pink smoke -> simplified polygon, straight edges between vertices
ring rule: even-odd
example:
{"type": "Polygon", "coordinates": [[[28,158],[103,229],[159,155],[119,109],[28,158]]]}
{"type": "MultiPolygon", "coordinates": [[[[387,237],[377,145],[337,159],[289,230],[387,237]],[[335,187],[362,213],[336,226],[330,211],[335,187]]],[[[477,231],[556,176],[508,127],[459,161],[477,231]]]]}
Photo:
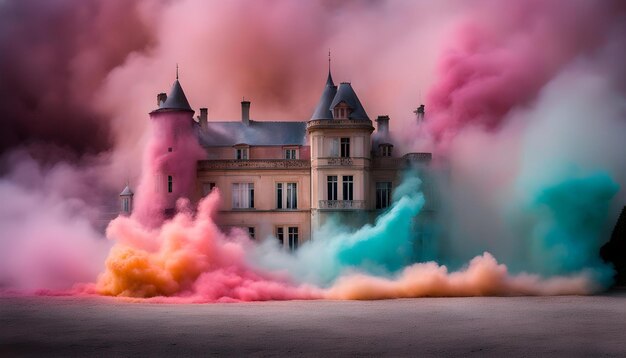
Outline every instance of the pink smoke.
{"type": "Polygon", "coordinates": [[[537,97],[541,89],[567,65],[579,59],[593,55],[605,45],[606,41],[615,30],[623,31],[619,20],[626,9],[618,3],[608,2],[603,6],[590,2],[571,2],[567,4],[556,1],[532,1],[505,2],[485,1],[474,11],[469,11],[464,24],[459,27],[447,50],[443,53],[438,65],[439,78],[428,93],[427,102],[429,132],[445,147],[465,127],[476,126],[490,130],[498,128],[513,110],[529,106],[537,97]]]}
{"type": "Polygon", "coordinates": [[[228,236],[220,231],[212,218],[220,200],[219,192],[215,190],[198,204],[198,211],[194,214],[184,210],[158,228],[148,229],[133,218],[119,217],[111,222],[106,235],[116,242],[106,261],[106,270],[99,277],[95,289],[99,294],[126,297],[142,298],[161,297],[152,300],[170,302],[200,302],[273,300],[319,298],[323,292],[311,286],[291,284],[288,278],[251,269],[245,261],[245,252],[252,244],[243,231],[235,230],[228,236]]]}
{"type": "Polygon", "coordinates": [[[206,157],[205,151],[199,144],[194,131],[191,114],[187,112],[152,113],[150,120],[151,124],[150,128],[151,138],[144,154],[141,180],[137,192],[133,216],[146,225],[153,227],[157,226],[163,221],[165,209],[175,209],[175,201],[179,198],[191,198],[195,194],[196,162],[206,157]],[[167,176],[172,176],[174,180],[171,192],[168,192],[167,176]]]}

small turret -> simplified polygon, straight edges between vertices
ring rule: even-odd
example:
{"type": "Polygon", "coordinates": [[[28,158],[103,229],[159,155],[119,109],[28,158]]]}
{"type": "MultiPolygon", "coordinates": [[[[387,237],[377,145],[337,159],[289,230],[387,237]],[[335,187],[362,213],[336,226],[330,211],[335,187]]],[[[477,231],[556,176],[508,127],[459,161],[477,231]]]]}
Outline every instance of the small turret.
{"type": "Polygon", "coordinates": [[[130,215],[132,213],[133,205],[133,198],[134,194],[130,188],[128,184],[123,190],[119,195],[120,199],[120,214],[126,216],[130,215]]]}

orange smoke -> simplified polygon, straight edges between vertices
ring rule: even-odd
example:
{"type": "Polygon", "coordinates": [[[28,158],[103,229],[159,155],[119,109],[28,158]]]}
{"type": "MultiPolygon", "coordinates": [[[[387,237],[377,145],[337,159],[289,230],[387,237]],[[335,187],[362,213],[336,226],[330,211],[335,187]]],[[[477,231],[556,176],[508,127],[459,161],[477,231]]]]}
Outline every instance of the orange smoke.
{"type": "Polygon", "coordinates": [[[539,276],[526,274],[510,275],[505,265],[499,264],[491,254],[485,253],[472,259],[465,270],[449,273],[445,266],[441,266],[434,262],[415,264],[404,269],[396,279],[389,279],[358,274],[341,278],[327,291],[325,297],[333,299],[350,299],[365,300],[399,298],[430,297],[500,296],[541,295],[585,295],[601,290],[589,274],[584,273],[569,277],[558,277],[543,279],[539,276]]]}
{"type": "Polygon", "coordinates": [[[284,277],[268,274],[250,269],[244,261],[245,248],[250,245],[249,240],[243,232],[237,231],[228,236],[221,232],[211,218],[219,201],[219,193],[215,191],[199,203],[198,210],[195,219],[190,211],[182,211],[158,229],[148,229],[132,218],[120,217],[111,222],[107,230],[107,236],[116,241],[107,258],[105,272],[99,276],[95,290],[102,295],[142,298],[167,296],[167,302],[196,302],[274,300],[316,298],[321,297],[321,291],[308,286],[294,286],[284,277]]]}

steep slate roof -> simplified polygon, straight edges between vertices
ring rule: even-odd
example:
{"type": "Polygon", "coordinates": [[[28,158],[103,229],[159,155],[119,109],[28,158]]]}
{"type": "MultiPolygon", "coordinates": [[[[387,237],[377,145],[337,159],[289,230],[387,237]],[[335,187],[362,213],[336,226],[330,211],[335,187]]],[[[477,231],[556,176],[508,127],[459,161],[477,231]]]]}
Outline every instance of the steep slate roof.
{"type": "Polygon", "coordinates": [[[334,85],[330,71],[329,70],[327,81],[320,99],[312,116],[310,120],[327,119],[334,119],[331,111],[331,104],[336,94],[337,90],[337,86],[334,85]]]}
{"type": "Polygon", "coordinates": [[[173,110],[194,112],[189,103],[182,88],[178,79],[176,79],[172,86],[171,90],[167,97],[166,101],[162,103],[156,111],[165,110],[173,110]]]}
{"type": "Polygon", "coordinates": [[[123,190],[119,195],[120,196],[132,196],[134,194],[128,185],[126,185],[126,186],[123,190]]]}
{"type": "Polygon", "coordinates": [[[350,119],[363,120],[369,120],[369,118],[358,98],[350,83],[346,82],[342,82],[339,87],[335,96],[331,104],[330,105],[329,110],[332,110],[335,106],[341,102],[347,103],[352,109],[352,111],[349,116],[350,119]]]}
{"type": "Polygon", "coordinates": [[[249,126],[239,121],[222,121],[218,122],[212,121],[207,122],[207,132],[201,131],[199,126],[196,127],[198,131],[198,136],[202,145],[206,147],[215,146],[232,146],[237,144],[260,145],[306,145],[306,122],[250,121],[249,126]]]}

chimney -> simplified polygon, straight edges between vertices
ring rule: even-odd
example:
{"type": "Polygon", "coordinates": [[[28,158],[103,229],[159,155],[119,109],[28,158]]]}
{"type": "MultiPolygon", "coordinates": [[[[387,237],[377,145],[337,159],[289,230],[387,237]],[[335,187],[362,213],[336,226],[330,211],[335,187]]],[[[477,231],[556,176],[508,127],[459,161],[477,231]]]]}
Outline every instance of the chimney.
{"type": "Polygon", "coordinates": [[[382,115],[377,117],[376,121],[378,125],[378,129],[377,130],[382,136],[386,137],[389,133],[389,119],[390,119],[388,115],[382,115]]]}
{"type": "Polygon", "coordinates": [[[250,111],[250,101],[246,101],[244,98],[241,103],[242,115],[242,122],[247,126],[249,125],[250,117],[249,115],[250,111]]]}
{"type": "Polygon", "coordinates": [[[425,110],[425,105],[423,104],[421,104],[414,113],[416,114],[418,123],[420,123],[424,120],[425,110]]]}
{"type": "Polygon", "coordinates": [[[160,107],[162,103],[164,103],[167,99],[167,94],[165,93],[160,93],[158,94],[157,95],[157,106],[160,107]]]}
{"type": "Polygon", "coordinates": [[[202,130],[206,130],[207,126],[208,116],[208,109],[206,108],[200,108],[200,116],[199,114],[198,119],[200,126],[200,127],[202,130]]]}

